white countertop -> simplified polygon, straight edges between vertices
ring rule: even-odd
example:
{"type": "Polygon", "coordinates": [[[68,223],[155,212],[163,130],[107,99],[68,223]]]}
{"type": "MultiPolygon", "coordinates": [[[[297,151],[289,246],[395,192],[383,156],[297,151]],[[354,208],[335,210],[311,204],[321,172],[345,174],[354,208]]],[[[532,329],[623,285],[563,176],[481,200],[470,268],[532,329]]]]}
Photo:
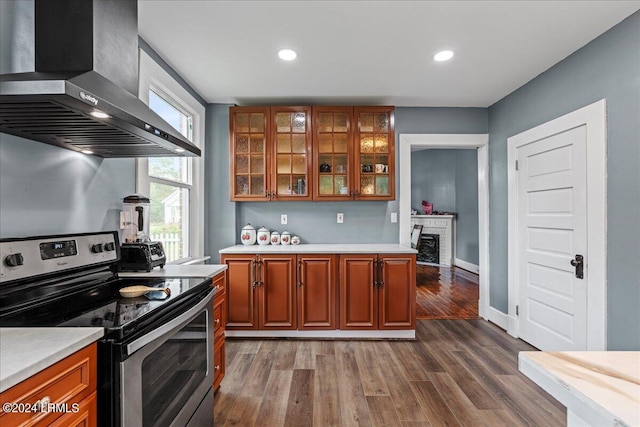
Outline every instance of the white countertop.
{"type": "Polygon", "coordinates": [[[568,408],[569,426],[574,413],[579,418],[572,421],[576,425],[584,425],[577,422],[583,421],[592,426],[640,426],[640,352],[607,352],[519,352],[519,369],[568,408]]]}
{"type": "Polygon", "coordinates": [[[415,215],[411,215],[411,217],[426,218],[436,218],[451,219],[455,217],[454,215],[429,215],[417,214],[415,215]]]}
{"type": "Polygon", "coordinates": [[[227,269],[226,264],[211,264],[207,265],[166,265],[162,268],[157,267],[149,272],[119,272],[118,277],[150,277],[148,278],[160,277],[213,277],[227,269]]]}
{"type": "Polygon", "coordinates": [[[377,243],[367,244],[303,244],[296,245],[237,245],[225,248],[219,251],[222,254],[262,254],[266,253],[275,254],[296,254],[300,253],[315,254],[327,253],[334,254],[362,254],[366,253],[381,254],[416,254],[418,251],[410,247],[397,244],[381,244],[377,243]]]}
{"type": "Polygon", "coordinates": [[[18,327],[14,328],[0,328],[0,392],[4,391],[92,343],[104,335],[104,329],[100,327],[73,327],[29,328],[18,327]]]}

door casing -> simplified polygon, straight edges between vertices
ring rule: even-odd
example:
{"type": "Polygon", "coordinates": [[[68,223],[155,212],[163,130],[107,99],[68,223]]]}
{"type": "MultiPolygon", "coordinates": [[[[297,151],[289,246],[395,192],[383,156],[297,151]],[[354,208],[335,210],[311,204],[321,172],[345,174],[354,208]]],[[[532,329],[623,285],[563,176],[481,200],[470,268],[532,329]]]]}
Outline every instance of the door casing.
{"type": "Polygon", "coordinates": [[[588,266],[589,278],[587,292],[587,351],[606,351],[606,218],[607,211],[606,182],[606,100],[604,99],[518,134],[507,139],[508,159],[508,321],[507,332],[514,337],[519,337],[519,327],[516,309],[519,299],[518,267],[518,233],[517,202],[518,178],[515,167],[517,156],[517,148],[550,136],[581,126],[586,126],[587,172],[587,216],[588,266]]]}

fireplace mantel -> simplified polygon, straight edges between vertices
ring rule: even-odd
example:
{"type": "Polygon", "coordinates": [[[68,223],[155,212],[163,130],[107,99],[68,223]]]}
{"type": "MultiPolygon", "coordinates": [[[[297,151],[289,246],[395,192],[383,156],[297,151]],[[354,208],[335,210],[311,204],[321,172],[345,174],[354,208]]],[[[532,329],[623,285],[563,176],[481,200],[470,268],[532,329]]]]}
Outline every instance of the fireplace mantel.
{"type": "Polygon", "coordinates": [[[440,251],[439,256],[441,265],[449,266],[453,265],[454,245],[454,215],[411,215],[411,229],[415,224],[423,225],[422,234],[438,234],[440,242],[440,251]]]}

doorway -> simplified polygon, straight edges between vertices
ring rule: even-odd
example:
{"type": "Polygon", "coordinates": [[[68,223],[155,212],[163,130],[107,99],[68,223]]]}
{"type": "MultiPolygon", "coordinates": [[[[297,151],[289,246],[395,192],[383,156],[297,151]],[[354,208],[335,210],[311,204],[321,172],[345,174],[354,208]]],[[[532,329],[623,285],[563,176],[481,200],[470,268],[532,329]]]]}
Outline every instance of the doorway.
{"type": "Polygon", "coordinates": [[[478,313],[480,317],[493,321],[506,329],[506,324],[496,322],[491,315],[492,311],[489,306],[488,271],[488,182],[487,176],[488,166],[488,134],[399,134],[399,244],[409,246],[411,243],[411,155],[412,149],[420,148],[439,149],[477,149],[478,175],[478,225],[479,233],[478,296],[478,313]]]}

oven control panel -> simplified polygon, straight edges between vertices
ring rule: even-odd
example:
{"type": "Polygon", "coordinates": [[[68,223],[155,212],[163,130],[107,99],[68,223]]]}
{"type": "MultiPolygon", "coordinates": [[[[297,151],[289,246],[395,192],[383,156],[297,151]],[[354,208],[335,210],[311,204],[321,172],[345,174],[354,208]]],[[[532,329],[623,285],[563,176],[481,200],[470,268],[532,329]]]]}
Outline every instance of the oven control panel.
{"type": "Polygon", "coordinates": [[[101,232],[99,233],[89,233],[16,239],[0,239],[0,283],[33,277],[44,274],[57,272],[75,268],[88,267],[95,264],[100,264],[118,261],[120,253],[117,232],[101,232]]]}

